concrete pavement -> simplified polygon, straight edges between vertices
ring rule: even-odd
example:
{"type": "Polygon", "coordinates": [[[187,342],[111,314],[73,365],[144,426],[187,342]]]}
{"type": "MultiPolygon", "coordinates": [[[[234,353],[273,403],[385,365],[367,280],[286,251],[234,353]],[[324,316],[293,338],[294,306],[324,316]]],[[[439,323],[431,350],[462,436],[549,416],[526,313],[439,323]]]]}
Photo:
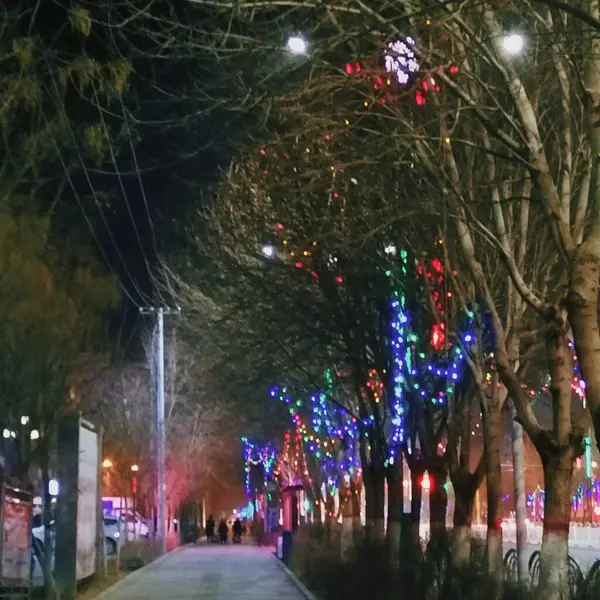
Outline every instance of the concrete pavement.
{"type": "Polygon", "coordinates": [[[304,600],[303,596],[281,567],[277,564],[271,548],[261,548],[247,545],[235,546],[230,543],[226,546],[200,545],[172,553],[154,565],[147,566],[142,572],[135,573],[102,596],[102,600],[281,600],[304,600]]]}

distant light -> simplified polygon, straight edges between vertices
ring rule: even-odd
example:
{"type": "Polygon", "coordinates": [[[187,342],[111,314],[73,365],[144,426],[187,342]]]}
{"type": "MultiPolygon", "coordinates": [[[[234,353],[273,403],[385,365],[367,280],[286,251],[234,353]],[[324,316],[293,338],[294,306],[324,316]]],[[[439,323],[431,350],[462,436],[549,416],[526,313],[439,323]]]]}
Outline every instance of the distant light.
{"type": "Polygon", "coordinates": [[[261,250],[263,255],[268,258],[273,258],[275,255],[275,249],[273,245],[264,245],[261,250]]]}
{"type": "Polygon", "coordinates": [[[102,467],[105,468],[109,468],[113,466],[112,462],[108,459],[105,459],[102,464],[102,467]]]}
{"type": "Polygon", "coordinates": [[[3,432],[3,436],[6,440],[7,439],[11,437],[11,433],[10,430],[6,429],[4,429],[3,432]]]}
{"type": "Polygon", "coordinates": [[[521,53],[523,49],[525,44],[525,40],[523,36],[517,33],[513,33],[504,37],[502,41],[503,48],[508,54],[515,55],[521,53]]]}
{"type": "Polygon", "coordinates": [[[40,435],[38,430],[35,429],[30,432],[30,438],[31,440],[35,440],[39,439],[40,435]]]}
{"type": "Polygon", "coordinates": [[[48,484],[48,491],[50,495],[54,497],[58,496],[59,492],[59,485],[57,480],[51,479],[48,484]]]}
{"type": "Polygon", "coordinates": [[[396,255],[397,249],[395,245],[393,244],[389,244],[384,247],[384,252],[389,255],[396,255]]]}
{"type": "Polygon", "coordinates": [[[117,539],[120,537],[120,533],[118,531],[114,533],[113,536],[116,540],[117,539]]]}
{"type": "Polygon", "coordinates": [[[139,466],[136,464],[132,465],[131,464],[130,470],[134,472],[138,472],[139,470],[139,466]]]}
{"type": "Polygon", "coordinates": [[[21,424],[24,426],[28,424],[29,422],[29,417],[27,416],[22,416],[21,419],[21,424]]]}
{"type": "Polygon", "coordinates": [[[600,516],[600,506],[595,506],[594,510],[594,514],[597,516],[600,516]]]}
{"type": "Polygon", "coordinates": [[[234,509],[233,511],[233,515],[237,515],[238,513],[237,509],[234,509]]]}
{"type": "Polygon", "coordinates": [[[305,55],[308,49],[308,45],[307,41],[303,37],[298,35],[295,35],[288,38],[287,44],[287,48],[292,54],[297,55],[305,55]]]}

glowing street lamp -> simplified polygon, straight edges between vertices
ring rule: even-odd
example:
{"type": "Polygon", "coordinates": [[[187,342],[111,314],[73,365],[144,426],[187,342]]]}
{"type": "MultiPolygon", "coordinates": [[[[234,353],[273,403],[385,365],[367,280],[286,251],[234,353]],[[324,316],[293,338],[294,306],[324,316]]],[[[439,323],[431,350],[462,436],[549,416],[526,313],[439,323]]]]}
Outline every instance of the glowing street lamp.
{"type": "Polygon", "coordinates": [[[59,484],[57,480],[51,479],[48,483],[48,492],[50,496],[55,497],[59,495],[59,484]]]}
{"type": "Polygon", "coordinates": [[[294,35],[289,37],[286,46],[289,52],[294,55],[306,55],[308,48],[308,44],[307,40],[303,37],[299,35],[294,35]]]}
{"type": "Polygon", "coordinates": [[[275,248],[273,245],[267,244],[269,245],[264,245],[261,250],[262,254],[267,258],[273,258],[275,255],[275,248]]]}
{"type": "Polygon", "coordinates": [[[102,467],[105,468],[109,468],[113,466],[112,462],[108,459],[105,459],[102,464],[102,467]]]}
{"type": "Polygon", "coordinates": [[[508,35],[503,38],[502,43],[503,48],[508,54],[512,55],[516,55],[520,54],[523,50],[525,43],[524,37],[520,34],[516,33],[513,33],[508,35]]]}
{"type": "Polygon", "coordinates": [[[139,466],[136,464],[130,466],[132,472],[138,472],[139,470],[139,466]]]}

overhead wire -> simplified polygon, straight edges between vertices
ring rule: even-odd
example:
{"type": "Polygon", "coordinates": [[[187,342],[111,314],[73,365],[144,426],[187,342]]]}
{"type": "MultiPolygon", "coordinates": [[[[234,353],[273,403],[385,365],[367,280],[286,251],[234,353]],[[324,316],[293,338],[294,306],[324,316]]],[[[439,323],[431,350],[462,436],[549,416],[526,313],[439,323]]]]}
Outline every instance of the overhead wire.
{"type": "MultiPolygon", "coordinates": [[[[157,260],[159,264],[163,265],[161,257],[158,248],[157,240],[155,232],[154,224],[149,207],[149,204],[141,174],[137,157],[137,153],[134,146],[125,105],[123,101],[122,95],[120,95],[121,109],[124,124],[127,134],[131,154],[133,159],[136,176],[139,184],[141,195],[143,200],[150,229],[152,248],[157,260]]],[[[161,301],[165,302],[160,290],[160,286],[156,281],[155,275],[151,272],[151,277],[161,301]]]]}
{"type": "MultiPolygon", "coordinates": [[[[106,252],[95,231],[92,223],[86,212],[78,192],[73,182],[66,164],[65,163],[55,138],[52,135],[52,141],[59,160],[61,164],[70,187],[93,237],[98,246],[106,264],[115,277],[119,285],[126,296],[138,309],[141,305],[136,301],[123,283],[113,267],[111,262],[106,252]]],[[[45,123],[49,125],[47,118],[42,108],[42,113],[45,123]]]]}
{"type": "MultiPolygon", "coordinates": [[[[146,268],[156,291],[161,301],[165,303],[157,283],[144,247],[136,220],[129,201],[128,196],[119,167],[117,163],[116,156],[107,123],[100,105],[97,90],[94,84],[94,95],[96,102],[96,106],[100,115],[101,122],[108,141],[109,152],[115,171],[127,210],[130,218],[137,241],[139,245],[146,268]]],[[[151,221],[149,208],[140,175],[137,160],[130,135],[130,145],[137,171],[137,175],[140,186],[145,207],[149,222],[152,235],[154,240],[154,230],[152,221],[151,221]]],[[[157,251],[154,245],[155,252],[157,251]]],[[[125,119],[124,111],[123,115],[125,119]]],[[[129,133],[127,125],[126,127],[129,133]]]]}
{"type": "Polygon", "coordinates": [[[139,165],[137,159],[137,154],[133,145],[133,142],[122,96],[120,97],[123,119],[127,133],[130,149],[134,163],[135,170],[138,180],[150,227],[152,239],[153,248],[157,257],[159,256],[157,246],[154,225],[150,212],[144,185],[141,176],[139,165]]]}
{"type": "MultiPolygon", "coordinates": [[[[145,305],[148,300],[146,295],[142,292],[129,270],[120,249],[115,240],[105,216],[88,172],[82,155],[68,118],[66,118],[65,122],[74,147],[77,154],[85,177],[104,225],[121,264],[135,291],[145,305]]],[[[100,248],[101,252],[109,267],[117,278],[121,287],[132,302],[139,307],[139,303],[135,301],[120,279],[113,267],[104,248],[101,243],[85,210],[75,186],[70,175],[54,136],[51,137],[62,166],[69,181],[69,184],[93,236],[100,248]]],[[[54,75],[50,66],[47,61],[48,69],[57,100],[61,97],[54,75]]],[[[45,121],[49,125],[45,113],[43,113],[45,121]]]]}

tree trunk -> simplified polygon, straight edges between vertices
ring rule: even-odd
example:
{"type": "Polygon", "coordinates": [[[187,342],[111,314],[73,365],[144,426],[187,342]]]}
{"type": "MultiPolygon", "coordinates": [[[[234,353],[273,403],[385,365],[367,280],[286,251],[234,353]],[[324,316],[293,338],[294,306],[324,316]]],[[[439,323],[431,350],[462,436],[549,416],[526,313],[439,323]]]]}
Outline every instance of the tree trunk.
{"type": "Polygon", "coordinates": [[[447,472],[440,459],[436,457],[428,469],[430,480],[429,498],[430,504],[430,534],[431,540],[437,542],[445,539],[446,533],[446,519],[448,498],[445,486],[447,482],[447,472]]]}
{"type": "Polygon", "coordinates": [[[502,483],[501,472],[502,414],[501,409],[490,405],[484,424],[486,455],[486,478],[488,513],[487,518],[487,533],[486,542],[488,571],[493,580],[499,585],[503,582],[503,550],[502,543],[501,512],[502,483]]]}
{"type": "Polygon", "coordinates": [[[516,521],[516,539],[517,561],[517,569],[518,581],[523,584],[527,582],[528,577],[526,549],[527,539],[526,519],[527,513],[525,484],[524,461],[523,429],[516,419],[517,415],[514,405],[511,408],[512,438],[512,445],[514,477],[514,490],[516,521]]]}
{"type": "Polygon", "coordinates": [[[353,544],[353,522],[352,505],[351,488],[341,485],[339,491],[340,511],[342,518],[341,536],[340,545],[340,553],[342,560],[347,561],[350,557],[353,544]]]}
{"type": "Polygon", "coordinates": [[[43,490],[42,496],[43,500],[43,512],[42,517],[44,528],[44,551],[40,563],[43,575],[44,583],[44,594],[45,600],[54,600],[56,597],[56,585],[53,574],[54,541],[52,537],[51,523],[52,519],[52,508],[51,504],[52,498],[49,492],[50,475],[49,474],[49,451],[45,444],[40,450],[40,461],[43,490]]]}
{"type": "Polygon", "coordinates": [[[322,515],[321,506],[322,500],[319,494],[315,499],[313,507],[313,522],[316,524],[322,524],[322,515]]]}
{"type": "Polygon", "coordinates": [[[359,486],[357,482],[353,480],[351,485],[352,495],[352,512],[353,534],[353,540],[355,545],[357,546],[362,542],[363,536],[363,529],[361,519],[361,496],[360,492],[361,486],[359,486]]]}
{"type": "Polygon", "coordinates": [[[334,509],[335,511],[334,500],[333,498],[327,489],[325,500],[325,537],[327,545],[331,544],[335,518],[334,509]]]}
{"type": "Polygon", "coordinates": [[[546,600],[561,600],[567,596],[568,541],[571,512],[571,500],[574,451],[570,448],[551,451],[542,458],[544,466],[545,487],[544,515],[542,545],[540,556],[540,597],[546,600]]]}
{"type": "Polygon", "coordinates": [[[399,464],[391,465],[386,469],[387,482],[388,486],[388,506],[387,521],[386,542],[390,563],[394,569],[398,569],[400,551],[402,528],[403,502],[403,478],[402,461],[399,464]]]}
{"type": "MultiPolygon", "coordinates": [[[[580,363],[583,377],[586,383],[586,399],[592,418],[595,430],[597,444],[600,450],[600,333],[598,315],[600,268],[600,215],[596,209],[590,229],[586,227],[587,239],[576,249],[571,258],[571,269],[569,285],[568,304],[569,319],[574,336],[575,346],[580,363]]],[[[586,100],[585,109],[587,136],[593,159],[590,176],[592,183],[589,193],[589,205],[597,207],[600,200],[600,189],[598,161],[600,154],[600,129],[598,125],[598,116],[600,112],[600,41],[596,35],[590,41],[591,46],[586,59],[583,82],[586,100]]],[[[600,8],[597,2],[590,2],[587,7],[594,18],[600,17],[600,8]]]]}
{"type": "Polygon", "coordinates": [[[473,509],[476,492],[478,487],[471,480],[470,476],[467,474],[453,478],[453,483],[455,498],[455,506],[453,522],[452,542],[453,556],[454,563],[461,566],[467,565],[470,561],[471,547],[471,532],[473,509]]]}
{"type": "Polygon", "coordinates": [[[413,541],[416,547],[420,547],[420,526],[422,503],[422,491],[421,482],[424,472],[424,467],[415,465],[412,465],[410,470],[411,484],[411,511],[410,515],[411,521],[413,541]]]}
{"type": "MultiPolygon", "coordinates": [[[[368,540],[375,541],[384,539],[385,519],[384,521],[385,507],[385,471],[383,467],[371,464],[367,468],[368,473],[365,478],[366,508],[366,534],[368,540]]],[[[363,469],[363,477],[366,473],[363,469]]]]}

